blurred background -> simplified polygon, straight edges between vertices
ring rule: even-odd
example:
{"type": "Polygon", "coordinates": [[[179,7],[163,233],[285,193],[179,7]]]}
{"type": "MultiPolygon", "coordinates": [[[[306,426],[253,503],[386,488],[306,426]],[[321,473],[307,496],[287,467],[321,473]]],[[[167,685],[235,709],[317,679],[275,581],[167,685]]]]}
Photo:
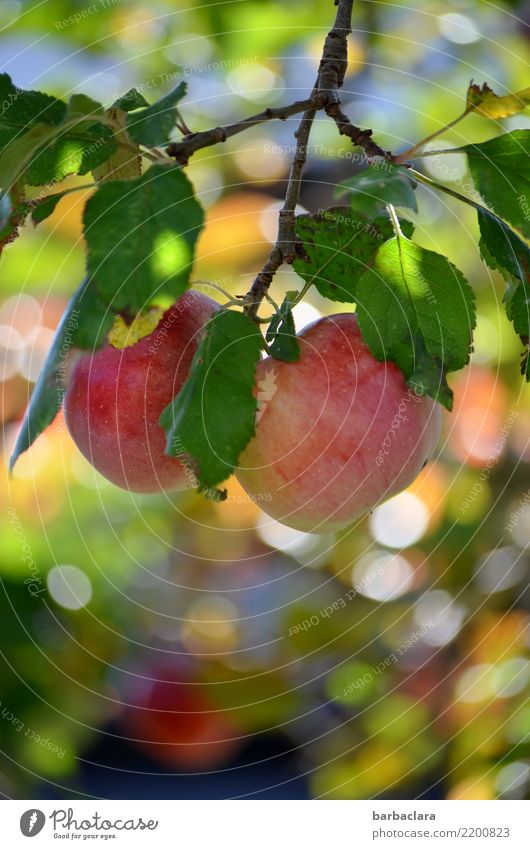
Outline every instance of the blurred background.
{"type": "MultiPolygon", "coordinates": [[[[91,468],[72,444],[60,417],[20,460],[10,480],[3,465],[0,498],[0,795],[18,798],[435,798],[468,799],[524,798],[530,786],[529,620],[530,458],[530,391],[519,376],[520,345],[502,310],[503,281],[480,262],[474,211],[419,187],[416,241],[448,256],[462,269],[477,293],[479,317],[471,366],[452,378],[456,410],[447,415],[437,456],[413,485],[338,537],[296,533],[272,521],[230,480],[228,502],[213,504],[196,495],[134,496],[110,485],[91,468]]],[[[193,131],[306,96],[314,81],[321,45],[335,13],[331,0],[195,2],[112,0],[1,1],[2,67],[19,87],[45,90],[61,97],[80,90],[108,104],[133,85],[154,102],[183,77],[190,88],[180,112],[193,131]]],[[[461,113],[469,80],[486,81],[500,94],[528,86],[529,8],[524,2],[430,1],[418,3],[356,2],[343,104],[353,122],[372,129],[380,145],[399,152],[461,113]]],[[[213,281],[235,294],[245,292],[275,238],[276,215],[285,187],[297,119],[255,128],[196,156],[187,170],[207,211],[208,225],[200,240],[195,279],[213,281]]],[[[83,277],[84,257],[80,218],[87,191],[66,196],[49,219],[5,249],[0,260],[0,355],[1,407],[7,455],[66,299],[83,277]]],[[[360,168],[331,121],[319,116],[312,135],[301,210],[331,206],[335,184],[360,168]]],[[[507,129],[530,127],[529,112],[498,123],[474,115],[441,138],[440,146],[483,140],[507,129]]],[[[464,156],[424,159],[424,172],[463,193],[471,189],[464,156]]],[[[330,308],[313,291],[296,312],[298,329],[330,308]]],[[[291,270],[277,275],[272,296],[301,285],[291,270]]]]}

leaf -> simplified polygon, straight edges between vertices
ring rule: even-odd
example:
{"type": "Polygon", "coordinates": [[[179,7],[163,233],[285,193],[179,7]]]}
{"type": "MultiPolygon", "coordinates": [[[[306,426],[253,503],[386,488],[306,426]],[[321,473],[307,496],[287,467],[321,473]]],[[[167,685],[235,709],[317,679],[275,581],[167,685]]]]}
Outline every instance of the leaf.
{"type": "Polygon", "coordinates": [[[23,206],[27,206],[29,212],[31,209],[31,216],[32,222],[36,225],[52,215],[61,199],[65,196],[80,190],[90,188],[86,186],[74,186],[59,193],[57,193],[30,199],[23,206]]]}
{"type": "Polygon", "coordinates": [[[479,245],[482,257],[490,268],[500,271],[505,278],[509,278],[515,281],[526,282],[530,281],[530,247],[503,222],[490,214],[486,211],[482,212],[478,209],[478,219],[481,237],[479,245]]]}
{"type": "Polygon", "coordinates": [[[115,317],[107,305],[101,298],[94,284],[91,280],[86,286],[79,301],[79,309],[78,324],[73,337],[76,347],[88,350],[93,350],[105,343],[115,317]]]}
{"type": "Polygon", "coordinates": [[[521,369],[523,375],[530,381],[529,348],[530,324],[530,247],[524,242],[504,223],[488,214],[477,211],[481,236],[480,243],[480,250],[484,260],[490,268],[500,271],[508,282],[504,298],[507,316],[512,322],[526,349],[521,369]]]}
{"type": "Polygon", "coordinates": [[[467,154],[471,173],[476,187],[492,211],[523,233],[526,237],[530,239],[530,130],[515,130],[480,144],[466,146],[458,148],[453,152],[463,152],[467,154]]]}
{"type": "Polygon", "coordinates": [[[69,99],[67,105],[66,118],[92,117],[97,116],[103,116],[104,112],[102,104],[83,94],[74,94],[69,99]]]}
{"type": "Polygon", "coordinates": [[[413,342],[414,356],[414,365],[406,383],[419,395],[428,395],[432,397],[448,410],[452,410],[453,402],[453,394],[447,382],[443,363],[439,357],[430,355],[427,349],[421,332],[417,332],[414,336],[413,342]]]}
{"type": "Polygon", "coordinates": [[[446,372],[460,369],[468,362],[475,319],[474,294],[461,272],[442,255],[423,249],[401,235],[383,243],[377,254],[373,267],[362,276],[358,288],[357,313],[362,334],[373,355],[380,361],[389,360],[395,362],[402,371],[407,381],[420,394],[428,394],[451,410],[452,396],[445,379],[446,372]]]}
{"type": "MultiPolygon", "coordinates": [[[[358,283],[362,274],[372,263],[379,246],[394,234],[389,218],[379,217],[370,222],[365,215],[350,210],[346,207],[336,207],[321,211],[315,215],[301,215],[296,218],[296,233],[303,242],[307,259],[296,258],[293,264],[295,271],[308,283],[314,283],[321,295],[333,301],[346,302],[355,302],[358,283]]],[[[408,235],[412,234],[412,225],[408,222],[402,222],[403,229],[408,235]]]]}
{"type": "Polygon", "coordinates": [[[29,131],[3,149],[0,155],[0,185],[4,190],[9,190],[19,178],[30,164],[37,151],[55,136],[56,130],[43,124],[34,124],[29,131]]]}
{"type": "MultiPolygon", "coordinates": [[[[42,185],[60,180],[70,173],[86,174],[114,152],[115,146],[111,130],[103,125],[69,112],[68,106],[62,101],[39,92],[23,90],[15,87],[7,74],[0,74],[0,99],[2,106],[0,117],[0,185],[7,189],[23,173],[23,182],[32,185],[42,185]]],[[[69,104],[77,110],[87,107],[89,101],[93,106],[98,104],[84,95],[74,95],[69,104]]]]}
{"type": "Polygon", "coordinates": [[[335,192],[336,196],[341,195],[346,191],[352,192],[353,196],[351,200],[352,206],[357,208],[359,202],[364,210],[377,209],[382,205],[391,204],[395,206],[409,208],[416,212],[418,211],[416,196],[413,181],[407,176],[406,169],[382,161],[372,163],[363,171],[340,183],[335,192]]]}
{"type": "Polygon", "coordinates": [[[528,383],[530,380],[530,337],[529,333],[530,323],[530,285],[526,282],[518,285],[509,284],[504,298],[507,317],[512,323],[516,332],[520,337],[525,347],[520,370],[528,383]]]}
{"type": "Polygon", "coordinates": [[[141,175],[141,154],[139,146],[130,139],[127,129],[127,113],[123,110],[112,108],[106,112],[108,119],[112,122],[113,132],[116,143],[116,152],[101,165],[94,169],[93,174],[95,180],[101,182],[109,180],[128,179],[141,175]]]}
{"type": "Polygon", "coordinates": [[[2,105],[0,116],[0,151],[2,151],[15,140],[28,131],[36,124],[42,124],[51,127],[60,125],[66,116],[66,103],[55,98],[35,91],[25,91],[14,86],[8,74],[4,73],[0,75],[0,101],[2,105]]]}
{"type": "Polygon", "coordinates": [[[119,98],[112,104],[111,108],[128,112],[141,108],[150,106],[149,104],[140,92],[136,89],[132,88],[119,98]]]}
{"type": "Polygon", "coordinates": [[[34,224],[40,223],[51,215],[52,215],[59,202],[66,194],[71,193],[67,190],[62,192],[50,195],[37,201],[29,202],[29,205],[32,207],[31,218],[34,224]]]}
{"type": "Polygon", "coordinates": [[[269,352],[274,358],[288,362],[294,362],[299,360],[300,353],[292,311],[291,300],[288,293],[278,311],[273,317],[268,327],[266,334],[266,341],[269,347],[269,352]]]}
{"type": "Polygon", "coordinates": [[[141,112],[134,113],[128,117],[127,126],[130,137],[138,143],[150,147],[155,147],[169,141],[170,134],[176,123],[176,104],[186,95],[187,86],[186,82],[180,82],[172,91],[141,112]]]}
{"type": "Polygon", "coordinates": [[[142,177],[131,180],[112,181],[101,184],[87,202],[84,213],[84,226],[88,252],[88,271],[103,299],[117,310],[128,309],[135,313],[141,311],[157,294],[164,293],[176,298],[187,288],[194,257],[195,244],[203,224],[203,210],[193,194],[193,187],[183,172],[174,165],[153,165],[142,177]]]}
{"type": "MultiPolygon", "coordinates": [[[[116,145],[111,129],[103,124],[84,121],[73,126],[66,124],[55,133],[56,137],[41,146],[34,156],[30,165],[24,173],[25,182],[33,186],[59,182],[70,174],[84,175],[93,170],[115,153],[116,145]]],[[[78,120],[72,117],[71,122],[78,120]]]]}
{"type": "Polygon", "coordinates": [[[488,118],[497,119],[505,118],[516,114],[522,111],[526,106],[530,104],[530,87],[509,95],[499,96],[484,82],[481,87],[471,81],[466,97],[467,111],[475,111],[488,118]]]}
{"type": "Polygon", "coordinates": [[[212,317],[206,326],[198,349],[195,355],[187,381],[177,396],[163,412],[160,421],[167,435],[167,453],[173,456],[185,456],[190,457],[202,487],[213,487],[226,479],[234,468],[241,453],[254,434],[257,403],[254,393],[254,379],[263,339],[256,325],[243,314],[235,311],[219,310],[212,317]]]}
{"type": "Polygon", "coordinates": [[[69,302],[54,336],[48,355],[37,380],[16,441],[9,465],[12,470],[19,456],[31,446],[36,439],[54,419],[62,403],[65,388],[64,367],[68,353],[74,345],[79,346],[81,341],[88,343],[85,347],[92,347],[100,341],[106,321],[105,313],[96,314],[93,288],[86,278],[69,302]]]}
{"type": "Polygon", "coordinates": [[[515,330],[521,338],[525,346],[525,352],[521,364],[521,374],[525,377],[527,381],[530,381],[530,337],[529,333],[530,321],[530,285],[526,282],[516,286],[509,286],[505,298],[506,312],[509,319],[513,324],[515,330]]]}

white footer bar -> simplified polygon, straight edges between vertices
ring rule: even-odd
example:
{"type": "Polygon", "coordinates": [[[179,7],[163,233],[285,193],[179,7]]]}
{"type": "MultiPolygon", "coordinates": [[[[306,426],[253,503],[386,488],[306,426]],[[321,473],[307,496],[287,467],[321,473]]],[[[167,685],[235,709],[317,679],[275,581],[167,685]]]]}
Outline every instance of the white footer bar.
{"type": "Polygon", "coordinates": [[[528,849],[530,845],[530,802],[526,801],[383,801],[212,801],[160,801],[156,800],[106,801],[89,800],[69,801],[0,801],[0,844],[6,848],[87,845],[165,849],[171,847],[246,849],[324,849],[331,846],[359,849],[366,847],[453,847],[458,840],[458,847],[512,847],[528,849]]]}

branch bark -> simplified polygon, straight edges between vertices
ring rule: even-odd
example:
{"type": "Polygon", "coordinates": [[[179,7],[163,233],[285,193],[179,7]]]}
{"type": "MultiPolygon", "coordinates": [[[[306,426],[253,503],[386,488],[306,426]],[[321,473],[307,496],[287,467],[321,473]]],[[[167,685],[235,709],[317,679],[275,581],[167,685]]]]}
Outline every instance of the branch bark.
{"type": "Polygon", "coordinates": [[[299,200],[302,174],[307,157],[307,147],[312,125],[317,111],[324,109],[327,115],[336,123],[339,133],[351,139],[352,143],[363,149],[368,159],[377,156],[394,162],[393,153],[384,150],[373,141],[371,129],[362,129],[353,124],[341,109],[339,91],[343,84],[347,66],[348,52],[347,39],[351,31],[353,0],[335,0],[337,11],[333,27],[326,37],[314,87],[310,97],[282,107],[270,108],[237,122],[200,132],[187,134],[183,139],[168,146],[165,152],[183,166],[187,165],[192,155],[203,148],[220,143],[250,127],[275,119],[284,120],[303,111],[302,119],[295,133],[296,147],[290,171],[284,203],[279,215],[278,230],[276,241],[262,269],[256,277],[248,293],[242,297],[245,313],[255,321],[261,303],[271,284],[274,275],[283,263],[291,264],[298,255],[303,256],[303,246],[296,236],[296,218],[295,211],[299,200]]]}
{"type": "Polygon", "coordinates": [[[341,110],[338,89],[342,86],[347,66],[347,37],[351,32],[351,20],[353,0],[337,0],[338,10],[333,28],[327,35],[319,68],[316,85],[310,98],[279,107],[266,109],[247,118],[227,125],[215,127],[201,132],[189,133],[182,139],[167,146],[166,153],[183,166],[187,165],[191,157],[199,150],[225,141],[229,138],[253,126],[276,119],[285,120],[292,116],[313,109],[317,110],[324,109],[337,125],[340,134],[348,136],[354,144],[362,148],[368,157],[380,156],[393,162],[392,153],[381,149],[371,138],[373,130],[360,128],[353,124],[341,110]]]}
{"type": "Polygon", "coordinates": [[[284,203],[279,215],[278,232],[277,239],[264,266],[255,279],[250,290],[244,298],[246,314],[255,321],[261,303],[271,284],[274,275],[278,269],[284,262],[291,264],[297,255],[303,255],[303,248],[296,236],[296,207],[299,200],[302,174],[307,157],[307,146],[316,111],[314,107],[305,111],[299,126],[295,133],[296,147],[290,171],[284,203]]]}
{"type": "Polygon", "coordinates": [[[303,256],[303,247],[296,235],[296,206],[299,200],[302,173],[307,157],[307,145],[316,110],[314,104],[317,97],[322,100],[326,113],[336,121],[340,133],[349,136],[370,155],[389,155],[371,141],[371,130],[363,130],[353,125],[340,109],[339,90],[342,86],[347,68],[347,38],[351,31],[351,19],[353,8],[353,0],[336,0],[337,10],[334,26],[325,39],[322,55],[314,88],[310,100],[311,106],[305,111],[295,135],[296,147],[290,172],[284,204],[280,212],[277,239],[264,266],[255,279],[248,293],[244,296],[245,312],[254,321],[257,317],[260,305],[270,286],[275,273],[284,262],[291,264],[297,255],[303,256]],[[372,151],[377,147],[377,154],[372,151]]]}
{"type": "Polygon", "coordinates": [[[200,149],[226,141],[230,137],[235,135],[251,127],[274,119],[285,120],[310,108],[322,108],[325,104],[325,96],[316,91],[311,97],[305,100],[297,101],[289,105],[275,108],[270,108],[237,122],[224,126],[215,127],[204,131],[190,134],[186,136],[180,141],[172,143],[166,148],[166,153],[184,166],[188,164],[190,157],[200,149]]]}

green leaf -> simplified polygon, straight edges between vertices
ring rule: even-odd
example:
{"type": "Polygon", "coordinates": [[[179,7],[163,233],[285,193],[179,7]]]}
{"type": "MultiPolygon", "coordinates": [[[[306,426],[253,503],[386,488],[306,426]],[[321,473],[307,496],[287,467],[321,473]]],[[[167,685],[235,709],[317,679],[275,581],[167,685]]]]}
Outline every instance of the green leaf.
{"type": "Polygon", "coordinates": [[[493,212],[505,220],[530,239],[530,130],[515,130],[480,144],[470,145],[456,149],[467,154],[472,177],[477,189],[493,212]]]}
{"type": "Polygon", "coordinates": [[[451,411],[453,404],[453,394],[447,382],[443,362],[439,357],[430,355],[427,349],[421,332],[416,332],[413,339],[414,362],[410,375],[407,380],[407,384],[419,395],[428,395],[436,400],[447,409],[451,411]]]}
{"type": "Polygon", "coordinates": [[[52,215],[61,199],[67,195],[87,188],[87,186],[75,186],[61,192],[48,195],[44,197],[30,199],[22,205],[28,207],[28,211],[31,210],[31,216],[32,222],[36,225],[52,215]]]}
{"type": "Polygon", "coordinates": [[[76,347],[87,350],[94,350],[105,343],[109,332],[113,324],[115,316],[109,309],[108,305],[102,300],[94,284],[91,280],[84,288],[78,303],[79,315],[77,316],[78,324],[73,335],[73,340],[76,347]]]}
{"type": "MultiPolygon", "coordinates": [[[[314,284],[322,296],[334,301],[345,302],[356,302],[358,283],[363,273],[373,262],[376,252],[383,242],[392,237],[393,231],[390,221],[385,217],[379,217],[371,221],[364,215],[344,207],[336,207],[322,211],[315,215],[301,215],[296,218],[296,233],[303,242],[307,259],[296,258],[293,264],[295,271],[308,283],[314,284]]],[[[403,231],[411,236],[413,227],[409,222],[402,222],[403,231]]]]}
{"type": "Polygon", "coordinates": [[[255,371],[263,344],[263,339],[256,325],[243,314],[235,311],[219,310],[212,317],[205,328],[187,380],[180,392],[162,414],[160,422],[167,435],[167,454],[189,457],[202,487],[213,487],[225,480],[233,470],[241,453],[254,434],[257,405],[254,390],[255,371]]]}
{"type": "Polygon", "coordinates": [[[0,185],[7,189],[23,174],[22,182],[32,185],[42,185],[60,180],[72,173],[86,174],[115,152],[115,143],[110,128],[79,115],[79,110],[100,105],[83,95],[73,95],[69,106],[76,111],[74,115],[64,102],[39,92],[21,90],[15,87],[7,74],[0,74],[0,101],[3,105],[0,117],[0,185]]]}
{"type": "Polygon", "coordinates": [[[104,112],[102,104],[83,94],[74,94],[68,99],[67,107],[66,118],[73,118],[103,116],[104,112]]]}
{"type": "Polygon", "coordinates": [[[70,191],[66,190],[66,191],[50,195],[42,199],[32,203],[30,201],[30,206],[32,207],[31,218],[34,224],[40,223],[51,215],[55,210],[59,202],[70,191]]]}
{"type": "MultiPolygon", "coordinates": [[[[111,128],[102,124],[83,121],[73,126],[65,125],[57,131],[55,138],[40,147],[24,175],[25,182],[32,186],[58,182],[71,174],[85,175],[97,167],[115,153],[116,145],[111,128]]],[[[77,119],[71,118],[72,123],[77,119]]]]}
{"type": "Polygon", "coordinates": [[[136,313],[145,307],[156,294],[165,293],[177,298],[187,287],[194,257],[195,244],[203,224],[203,210],[194,196],[192,185],[181,169],[171,165],[153,165],[144,175],[136,179],[113,181],[101,184],[87,202],[84,213],[84,226],[88,252],[88,272],[105,301],[112,304],[116,310],[128,309],[136,313]]]}
{"type": "Polygon", "coordinates": [[[185,82],[180,82],[173,90],[150,106],[140,112],[129,115],[127,125],[130,137],[138,143],[149,147],[153,147],[167,143],[176,121],[176,106],[186,93],[187,86],[185,82]]]}
{"type": "Polygon", "coordinates": [[[413,181],[407,176],[406,169],[382,161],[372,163],[363,171],[340,183],[335,192],[336,196],[342,195],[346,191],[352,192],[353,196],[351,200],[352,207],[356,208],[360,205],[364,210],[377,209],[386,204],[391,204],[395,206],[409,208],[416,212],[418,211],[416,196],[413,181]]]}
{"type": "Polygon", "coordinates": [[[446,372],[460,369],[468,362],[475,319],[474,293],[460,271],[443,256],[424,249],[401,235],[383,244],[377,254],[373,267],[362,276],[358,288],[357,314],[363,336],[374,356],[380,361],[389,360],[396,363],[411,386],[420,394],[428,394],[451,410],[452,396],[445,379],[446,372]]]}
{"type": "Polygon", "coordinates": [[[506,225],[489,214],[478,211],[478,217],[481,236],[480,243],[481,254],[490,268],[500,271],[508,282],[504,299],[507,315],[525,346],[525,352],[521,369],[523,375],[530,381],[529,349],[530,329],[530,247],[524,242],[506,225]]]}
{"type": "Polygon", "coordinates": [[[288,294],[285,298],[277,313],[273,317],[268,327],[266,334],[266,340],[269,352],[274,358],[288,362],[294,362],[299,360],[300,353],[292,311],[291,300],[288,294]]]}
{"type": "Polygon", "coordinates": [[[95,180],[101,182],[110,180],[134,178],[141,175],[141,154],[139,146],[130,139],[127,129],[127,112],[113,107],[108,110],[106,114],[111,123],[116,144],[116,152],[101,165],[94,169],[93,174],[95,180]]]}
{"type": "MultiPolygon", "coordinates": [[[[35,124],[26,133],[3,149],[0,155],[0,186],[6,190],[10,189],[31,163],[38,150],[46,143],[52,140],[56,133],[55,129],[42,124],[35,124]]],[[[28,182],[25,179],[19,182],[28,182]]]]}
{"type": "Polygon", "coordinates": [[[509,286],[505,296],[505,303],[507,316],[512,323],[516,332],[525,346],[525,350],[521,364],[521,374],[525,377],[527,381],[530,381],[530,336],[529,332],[530,324],[530,286],[526,282],[517,286],[509,286]]]}
{"type": "Polygon", "coordinates": [[[481,237],[479,245],[482,257],[490,268],[500,271],[506,279],[511,279],[515,281],[526,282],[530,280],[530,247],[502,221],[493,216],[486,210],[482,212],[478,210],[478,219],[481,237]]]}
{"type": "Polygon", "coordinates": [[[0,152],[14,141],[19,139],[21,135],[27,132],[36,124],[42,124],[51,127],[60,125],[66,116],[66,104],[56,98],[34,91],[25,91],[14,86],[8,74],[2,73],[0,77],[0,101],[2,105],[0,116],[0,152]]]}
{"type": "Polygon", "coordinates": [[[140,108],[147,107],[150,105],[149,104],[140,92],[136,89],[132,88],[114,102],[111,108],[118,109],[126,112],[130,112],[140,108]]]}
{"type": "Polygon", "coordinates": [[[96,303],[94,293],[88,279],[85,279],[69,302],[57,329],[49,352],[36,383],[18,435],[9,465],[12,470],[19,456],[31,446],[36,439],[54,419],[62,403],[65,387],[65,376],[64,369],[68,354],[73,346],[80,346],[81,340],[89,344],[85,346],[91,348],[101,340],[103,328],[109,323],[103,311],[98,316],[95,311],[96,303]]]}
{"type": "Polygon", "coordinates": [[[498,95],[484,82],[481,87],[471,81],[466,97],[467,111],[475,111],[488,118],[497,119],[505,118],[516,114],[524,110],[526,106],[530,104],[530,88],[526,88],[516,93],[500,96],[498,95]]]}

